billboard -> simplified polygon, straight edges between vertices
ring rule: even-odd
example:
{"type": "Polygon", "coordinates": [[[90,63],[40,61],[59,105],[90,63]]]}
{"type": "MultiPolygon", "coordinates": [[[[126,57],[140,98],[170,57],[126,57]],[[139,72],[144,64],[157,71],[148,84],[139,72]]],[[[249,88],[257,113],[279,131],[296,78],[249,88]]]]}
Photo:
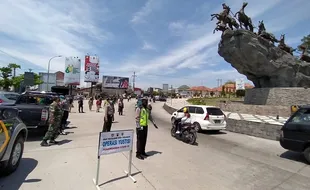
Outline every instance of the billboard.
{"type": "Polygon", "coordinates": [[[243,79],[236,79],[236,83],[235,81],[236,85],[236,90],[245,90],[245,84],[243,79]]]}
{"type": "Polygon", "coordinates": [[[80,85],[80,75],[81,63],[81,59],[78,57],[66,57],[65,60],[65,66],[64,83],[66,85],[80,85]]]}
{"type": "Polygon", "coordinates": [[[33,86],[34,84],[34,73],[32,72],[25,72],[24,75],[24,85],[27,86],[33,86]]]}
{"type": "Polygon", "coordinates": [[[90,56],[86,55],[85,58],[85,64],[84,68],[85,72],[84,78],[84,82],[96,82],[96,84],[99,80],[99,57],[97,56],[90,56]]]}
{"type": "Polygon", "coordinates": [[[167,84],[163,84],[163,92],[166,92],[167,94],[169,87],[169,85],[167,84]]]}
{"type": "Polygon", "coordinates": [[[110,76],[103,76],[102,83],[102,88],[106,88],[123,89],[128,89],[129,85],[129,78],[127,77],[110,76]]]}
{"type": "Polygon", "coordinates": [[[51,87],[54,86],[56,86],[56,73],[41,73],[43,72],[39,73],[40,79],[41,81],[42,79],[43,83],[39,85],[39,90],[42,91],[51,91],[51,87]],[[49,85],[47,85],[47,80],[49,74],[49,85]]]}

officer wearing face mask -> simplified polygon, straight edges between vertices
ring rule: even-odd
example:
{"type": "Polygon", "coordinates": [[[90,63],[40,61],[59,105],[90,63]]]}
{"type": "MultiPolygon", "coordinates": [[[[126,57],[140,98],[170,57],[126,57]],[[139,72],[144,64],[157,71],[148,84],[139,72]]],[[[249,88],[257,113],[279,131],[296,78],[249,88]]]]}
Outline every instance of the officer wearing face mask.
{"type": "Polygon", "coordinates": [[[147,140],[148,126],[148,121],[150,120],[153,124],[156,129],[158,129],[158,128],[154,121],[148,108],[148,99],[146,98],[142,98],[142,105],[139,109],[139,106],[136,110],[136,114],[137,138],[137,148],[136,157],[139,159],[144,160],[144,158],[148,156],[145,151],[146,144],[147,140]]]}

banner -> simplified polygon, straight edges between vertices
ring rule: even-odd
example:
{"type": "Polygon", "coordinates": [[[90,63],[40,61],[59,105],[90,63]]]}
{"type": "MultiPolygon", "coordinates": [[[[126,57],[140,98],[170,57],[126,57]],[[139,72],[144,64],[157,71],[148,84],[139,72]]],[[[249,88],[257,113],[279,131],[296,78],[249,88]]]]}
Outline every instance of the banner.
{"type": "Polygon", "coordinates": [[[236,90],[245,90],[245,84],[243,79],[236,79],[236,90]]]}
{"type": "Polygon", "coordinates": [[[129,85],[129,78],[127,77],[110,76],[103,76],[102,84],[102,88],[107,88],[124,89],[128,89],[129,85]]]}
{"type": "Polygon", "coordinates": [[[132,130],[123,130],[121,131],[101,132],[100,135],[99,148],[98,152],[98,156],[116,153],[121,152],[128,151],[132,150],[133,138],[134,131],[132,130]]]}
{"type": "Polygon", "coordinates": [[[84,78],[84,82],[96,82],[96,84],[99,80],[99,57],[95,56],[87,56],[89,55],[85,56],[85,69],[84,67],[85,73],[84,78]]]}
{"type": "Polygon", "coordinates": [[[80,77],[81,63],[81,59],[78,57],[66,57],[65,60],[65,66],[64,83],[66,85],[80,85],[80,77]]]}

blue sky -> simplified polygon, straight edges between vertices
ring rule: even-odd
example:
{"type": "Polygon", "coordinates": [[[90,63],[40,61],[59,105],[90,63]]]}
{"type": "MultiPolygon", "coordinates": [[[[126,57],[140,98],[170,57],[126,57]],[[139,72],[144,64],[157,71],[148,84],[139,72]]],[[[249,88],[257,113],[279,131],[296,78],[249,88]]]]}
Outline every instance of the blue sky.
{"type": "MultiPolygon", "coordinates": [[[[36,72],[46,72],[49,58],[56,55],[84,57],[87,52],[91,55],[97,54],[100,58],[100,67],[101,75],[131,76],[136,70],[136,86],[144,88],[149,86],[162,87],[163,82],[175,86],[186,84],[191,86],[196,85],[204,85],[210,87],[218,86],[216,79],[231,80],[245,77],[241,75],[220,57],[217,53],[217,47],[220,37],[220,33],[212,34],[216,22],[210,22],[210,14],[221,12],[221,3],[226,2],[232,9],[234,13],[238,11],[242,4],[243,0],[229,0],[225,1],[211,0],[196,0],[192,1],[184,0],[70,0],[63,1],[59,0],[50,1],[28,0],[0,0],[0,65],[2,66],[10,62],[14,62],[22,66],[21,72],[28,71],[29,67],[36,72]]],[[[292,1],[284,0],[248,0],[249,4],[245,12],[251,17],[256,26],[259,20],[264,20],[266,29],[278,36],[282,33],[286,34],[286,42],[295,48],[299,43],[302,36],[309,34],[310,22],[309,6],[310,8],[310,0],[296,0],[292,1]]],[[[64,70],[64,58],[57,58],[52,61],[51,67],[52,71],[64,70]]]]}

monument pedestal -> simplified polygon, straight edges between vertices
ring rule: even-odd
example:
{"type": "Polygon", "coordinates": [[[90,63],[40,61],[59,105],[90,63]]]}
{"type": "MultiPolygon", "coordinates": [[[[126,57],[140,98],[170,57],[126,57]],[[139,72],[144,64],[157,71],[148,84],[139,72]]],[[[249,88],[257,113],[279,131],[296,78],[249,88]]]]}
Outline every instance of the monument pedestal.
{"type": "Polygon", "coordinates": [[[245,94],[244,103],[244,104],[261,105],[287,106],[296,105],[301,105],[310,104],[310,89],[308,89],[297,87],[292,87],[284,88],[280,87],[282,88],[259,88],[247,89],[245,94]]]}

